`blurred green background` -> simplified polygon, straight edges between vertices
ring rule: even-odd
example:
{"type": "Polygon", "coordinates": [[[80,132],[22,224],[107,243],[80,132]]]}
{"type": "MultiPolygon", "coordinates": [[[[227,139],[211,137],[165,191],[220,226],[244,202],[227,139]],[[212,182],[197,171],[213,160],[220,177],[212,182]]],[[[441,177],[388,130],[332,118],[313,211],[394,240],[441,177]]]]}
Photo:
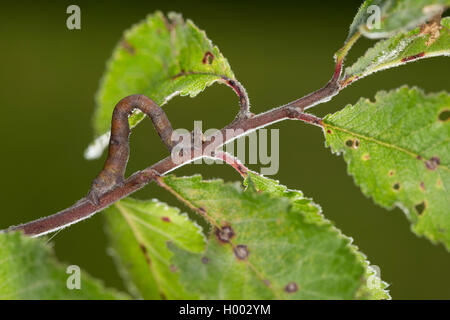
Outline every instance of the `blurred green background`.
{"type": "MultiPolygon", "coordinates": [[[[332,55],[341,46],[360,1],[313,1],[309,4],[286,2],[186,1],[70,1],[16,1],[2,2],[0,16],[1,49],[0,54],[0,101],[3,114],[0,118],[2,180],[0,229],[54,213],[69,206],[86,194],[92,180],[102,167],[104,159],[89,162],[83,159],[83,151],[92,138],[91,118],[94,108],[94,97],[107,60],[123,31],[155,10],[180,12],[203,29],[228,59],[237,77],[248,91],[254,112],[260,112],[298,98],[324,85],[331,75],[334,66],[332,55]],[[71,31],[66,28],[66,7],[74,3],[81,7],[81,30],[71,31]]],[[[358,245],[373,264],[380,266],[382,278],[389,283],[392,296],[396,299],[450,299],[450,254],[445,249],[413,234],[403,212],[398,209],[386,211],[364,196],[347,173],[344,161],[324,148],[324,139],[320,129],[294,121],[286,121],[270,127],[280,129],[280,169],[275,178],[291,188],[299,189],[322,206],[324,214],[358,245]]],[[[380,89],[390,90],[404,84],[420,86],[428,92],[449,90],[450,58],[433,58],[375,74],[352,85],[328,103],[309,110],[321,116],[338,110],[362,96],[371,98],[380,89]]],[[[105,282],[109,286],[124,288],[107,251],[107,243],[102,224],[102,213],[92,218],[62,231],[51,240],[59,259],[80,266],[105,282]]],[[[193,128],[193,120],[203,120],[203,128],[221,128],[232,120],[237,110],[237,100],[231,89],[217,84],[196,98],[176,97],[165,108],[174,128],[193,128]]],[[[130,173],[154,163],[167,154],[148,120],[143,122],[132,134],[132,152],[128,169],[130,173]]],[[[178,175],[203,174],[206,178],[221,177],[228,181],[239,180],[239,176],[230,168],[225,166],[191,165],[174,172],[178,175]]],[[[173,197],[151,184],[134,196],[142,198],[155,197],[186,210],[173,197]]],[[[356,45],[347,60],[348,64],[364,52],[374,41],[363,39],[356,45]]]]}

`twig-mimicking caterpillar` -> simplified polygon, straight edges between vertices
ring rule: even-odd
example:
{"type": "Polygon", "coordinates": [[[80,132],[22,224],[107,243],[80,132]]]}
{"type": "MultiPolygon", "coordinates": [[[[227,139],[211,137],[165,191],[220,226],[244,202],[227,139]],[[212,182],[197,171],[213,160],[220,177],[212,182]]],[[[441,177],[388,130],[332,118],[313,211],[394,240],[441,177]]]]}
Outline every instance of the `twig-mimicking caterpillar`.
{"type": "Polygon", "coordinates": [[[151,119],[157,132],[164,143],[170,151],[174,145],[171,139],[173,130],[171,124],[162,108],[149,98],[143,95],[129,95],[118,102],[113,112],[111,126],[111,135],[109,145],[108,156],[102,170],[93,181],[87,197],[93,204],[98,205],[100,196],[116,186],[120,186],[124,180],[124,176],[129,156],[129,139],[130,131],[128,118],[135,109],[139,109],[151,119]]]}

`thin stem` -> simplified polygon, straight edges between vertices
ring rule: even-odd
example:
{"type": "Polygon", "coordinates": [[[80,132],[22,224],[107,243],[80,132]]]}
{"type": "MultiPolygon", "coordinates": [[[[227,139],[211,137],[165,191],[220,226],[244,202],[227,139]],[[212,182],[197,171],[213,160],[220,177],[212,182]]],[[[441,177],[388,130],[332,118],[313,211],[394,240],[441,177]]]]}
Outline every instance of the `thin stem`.
{"type": "MultiPolygon", "coordinates": [[[[142,188],[155,179],[193,161],[197,151],[192,147],[190,159],[177,164],[173,162],[170,156],[147,168],[132,175],[122,183],[100,195],[95,203],[84,197],[71,207],[52,215],[30,222],[8,228],[1,232],[14,231],[22,231],[25,235],[40,236],[61,229],[88,218],[119,200],[142,188]]],[[[304,113],[303,110],[330,99],[340,91],[339,79],[342,69],[342,61],[337,63],[333,77],[326,86],[304,97],[285,105],[257,115],[251,115],[242,117],[238,116],[233,122],[218,132],[224,139],[211,139],[202,143],[202,152],[201,157],[206,157],[205,149],[214,150],[236,139],[253,131],[286,119],[300,120],[318,126],[322,126],[322,120],[314,115],[304,113]]],[[[240,110],[247,111],[248,105],[242,100],[244,107],[240,110]]]]}
{"type": "Polygon", "coordinates": [[[243,178],[246,178],[248,174],[249,169],[238,159],[232,155],[226,152],[220,151],[215,151],[211,158],[220,160],[224,161],[227,164],[234,168],[243,178]]]}

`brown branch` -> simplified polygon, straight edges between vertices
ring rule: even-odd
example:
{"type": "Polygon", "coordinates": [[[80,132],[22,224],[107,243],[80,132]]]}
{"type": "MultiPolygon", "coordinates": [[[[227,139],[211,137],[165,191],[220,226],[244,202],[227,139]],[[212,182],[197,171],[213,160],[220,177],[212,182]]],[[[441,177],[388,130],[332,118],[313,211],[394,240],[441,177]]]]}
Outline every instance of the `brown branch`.
{"type": "Polygon", "coordinates": [[[220,151],[215,151],[211,158],[221,160],[233,168],[244,178],[246,178],[248,174],[249,169],[238,159],[232,155],[226,152],[220,151]]]}
{"type": "MultiPolygon", "coordinates": [[[[113,188],[109,188],[97,197],[94,201],[84,198],[71,207],[52,215],[30,222],[8,228],[1,232],[14,231],[22,231],[25,235],[36,236],[43,235],[63,228],[90,217],[108,206],[142,188],[156,178],[169,172],[194,160],[196,150],[191,148],[191,158],[181,163],[175,164],[170,156],[143,170],[135,173],[127,179],[113,188]]],[[[245,116],[237,116],[235,120],[216,134],[226,139],[211,139],[202,143],[202,157],[206,156],[205,149],[214,150],[252,131],[286,119],[297,119],[318,126],[322,126],[322,120],[314,115],[303,113],[304,109],[329,100],[340,91],[339,79],[342,69],[342,63],[338,61],[332,79],[322,88],[304,97],[285,105],[257,115],[248,114],[248,101],[245,97],[245,92],[239,91],[241,106],[240,114],[245,116]]],[[[241,86],[238,83],[229,84],[240,90],[241,86]]]]}

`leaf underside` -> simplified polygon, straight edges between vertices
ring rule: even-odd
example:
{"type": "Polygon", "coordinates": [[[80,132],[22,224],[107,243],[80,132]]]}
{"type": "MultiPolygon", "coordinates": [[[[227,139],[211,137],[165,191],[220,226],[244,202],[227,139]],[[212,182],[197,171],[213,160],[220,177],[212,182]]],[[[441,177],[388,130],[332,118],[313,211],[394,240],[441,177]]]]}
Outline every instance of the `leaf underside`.
{"type": "Polygon", "coordinates": [[[450,56],[450,18],[443,18],[440,23],[434,23],[420,27],[405,33],[400,33],[388,39],[377,42],[374,47],[370,49],[351,66],[346,69],[342,81],[345,85],[378,71],[394,67],[425,58],[439,56],[450,56]]]}
{"type": "Polygon", "coordinates": [[[369,38],[380,38],[389,37],[398,32],[410,30],[432,18],[450,6],[450,0],[366,0],[359,9],[350,27],[348,39],[358,32],[369,38]],[[375,26],[372,27],[374,20],[370,18],[376,13],[369,7],[376,6],[380,9],[380,22],[379,29],[375,26]]]}

